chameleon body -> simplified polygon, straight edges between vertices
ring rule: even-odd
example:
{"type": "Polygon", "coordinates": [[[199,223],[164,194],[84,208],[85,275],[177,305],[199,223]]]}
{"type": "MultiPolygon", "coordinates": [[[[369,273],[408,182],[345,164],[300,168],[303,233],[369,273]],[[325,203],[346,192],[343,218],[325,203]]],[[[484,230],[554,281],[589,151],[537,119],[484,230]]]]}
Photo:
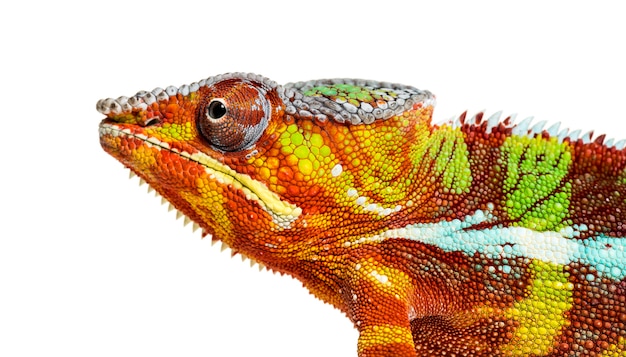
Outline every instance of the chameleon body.
{"type": "Polygon", "coordinates": [[[431,123],[435,98],[430,92],[391,83],[347,79],[301,82],[282,86],[259,75],[236,73],[212,77],[180,88],[171,87],[98,102],[97,109],[107,116],[100,125],[100,140],[104,149],[135,173],[213,239],[269,269],[294,276],[317,297],[343,311],[359,331],[358,356],[626,356],[626,145],[590,133],[585,135],[525,120],[515,124],[511,116],[500,121],[500,115],[460,117],[437,124],[431,123]]]}

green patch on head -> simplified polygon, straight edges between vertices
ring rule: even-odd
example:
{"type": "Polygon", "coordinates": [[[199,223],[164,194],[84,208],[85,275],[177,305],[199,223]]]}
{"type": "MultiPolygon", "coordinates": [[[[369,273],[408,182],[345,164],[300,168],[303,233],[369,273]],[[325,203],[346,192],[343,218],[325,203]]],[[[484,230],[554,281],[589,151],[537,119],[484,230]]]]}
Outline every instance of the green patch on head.
{"type": "Polygon", "coordinates": [[[390,89],[361,87],[356,85],[348,84],[333,84],[325,86],[316,86],[302,93],[306,96],[321,97],[325,97],[339,103],[350,103],[358,107],[362,103],[367,103],[374,107],[378,107],[382,103],[389,101],[395,100],[397,96],[396,92],[390,89]]]}

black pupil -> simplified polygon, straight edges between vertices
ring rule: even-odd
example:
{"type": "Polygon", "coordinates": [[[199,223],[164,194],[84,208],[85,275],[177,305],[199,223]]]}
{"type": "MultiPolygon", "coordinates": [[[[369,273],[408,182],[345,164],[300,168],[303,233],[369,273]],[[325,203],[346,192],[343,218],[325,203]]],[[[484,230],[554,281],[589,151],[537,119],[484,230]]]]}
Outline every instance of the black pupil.
{"type": "Polygon", "coordinates": [[[207,112],[209,116],[213,119],[219,119],[225,115],[227,111],[226,107],[225,106],[221,101],[215,100],[209,104],[207,112]]]}

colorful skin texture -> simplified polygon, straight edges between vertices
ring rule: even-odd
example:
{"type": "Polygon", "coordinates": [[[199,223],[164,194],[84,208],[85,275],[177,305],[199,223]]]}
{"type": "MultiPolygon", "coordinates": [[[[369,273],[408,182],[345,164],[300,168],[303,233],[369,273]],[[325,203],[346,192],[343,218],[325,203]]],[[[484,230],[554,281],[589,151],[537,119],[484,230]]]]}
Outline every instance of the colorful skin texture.
{"type": "Polygon", "coordinates": [[[511,117],[500,120],[499,112],[489,118],[480,113],[470,119],[464,115],[440,124],[430,123],[435,101],[431,93],[407,86],[381,82],[346,79],[302,82],[281,86],[259,75],[236,73],[217,76],[177,88],[171,87],[98,102],[97,109],[107,116],[99,126],[102,148],[139,176],[212,239],[268,269],[297,277],[315,296],[344,312],[359,331],[358,356],[626,356],[626,154],[623,143],[596,137],[524,120],[516,124],[511,117]]]}

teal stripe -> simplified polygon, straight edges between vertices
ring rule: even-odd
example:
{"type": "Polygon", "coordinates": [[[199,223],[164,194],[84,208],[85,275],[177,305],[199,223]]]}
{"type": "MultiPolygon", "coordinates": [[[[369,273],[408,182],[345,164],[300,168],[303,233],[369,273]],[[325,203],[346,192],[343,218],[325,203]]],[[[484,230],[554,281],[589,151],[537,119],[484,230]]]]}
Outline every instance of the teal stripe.
{"type": "Polygon", "coordinates": [[[365,240],[379,241],[384,239],[399,238],[409,239],[436,246],[447,252],[461,251],[470,256],[479,253],[491,259],[514,258],[538,259],[547,262],[565,265],[578,262],[594,268],[600,276],[620,281],[626,277],[626,238],[600,235],[583,239],[576,239],[580,232],[587,229],[583,226],[568,227],[558,231],[536,231],[522,227],[496,227],[472,230],[473,225],[495,220],[491,214],[478,211],[462,220],[445,221],[436,223],[414,224],[402,228],[389,230],[365,240]]]}

